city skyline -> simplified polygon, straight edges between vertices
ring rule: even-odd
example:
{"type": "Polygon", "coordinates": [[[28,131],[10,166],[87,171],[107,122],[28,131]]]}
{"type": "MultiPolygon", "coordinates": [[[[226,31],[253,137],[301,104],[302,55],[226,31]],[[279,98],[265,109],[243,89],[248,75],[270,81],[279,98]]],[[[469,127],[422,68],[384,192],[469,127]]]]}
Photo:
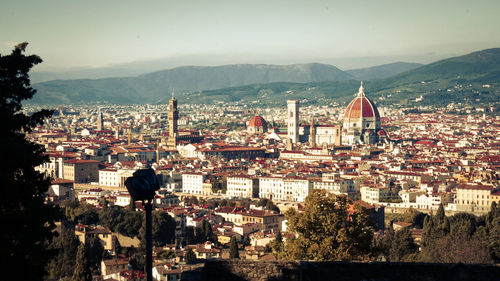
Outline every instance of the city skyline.
{"type": "Polygon", "coordinates": [[[121,281],[212,280],[328,280],[334,275],[343,280],[443,280],[497,280],[500,275],[500,36],[496,12],[500,10],[499,0],[459,0],[423,1],[391,0],[233,1],[173,0],[130,1],[4,0],[0,10],[0,99],[2,158],[6,164],[0,171],[5,187],[0,205],[3,244],[0,248],[6,280],[117,280],[121,281]],[[25,270],[12,270],[22,264],[25,270]]]}
{"type": "Polygon", "coordinates": [[[344,69],[370,66],[397,61],[428,63],[440,59],[484,49],[500,46],[500,31],[495,27],[499,24],[494,12],[500,8],[498,1],[477,1],[473,3],[466,1],[421,1],[417,3],[387,0],[374,2],[368,1],[318,1],[303,3],[299,1],[251,2],[217,1],[213,2],[195,1],[153,1],[146,3],[107,1],[94,1],[82,3],[59,1],[44,2],[28,1],[6,1],[0,13],[0,30],[3,35],[0,44],[0,53],[7,54],[17,42],[28,41],[31,45],[29,51],[42,57],[45,61],[34,71],[54,71],[80,68],[101,68],[141,62],[147,68],[148,63],[158,62],[165,68],[183,65],[218,65],[236,63],[288,64],[310,62],[330,63],[344,69]]]}

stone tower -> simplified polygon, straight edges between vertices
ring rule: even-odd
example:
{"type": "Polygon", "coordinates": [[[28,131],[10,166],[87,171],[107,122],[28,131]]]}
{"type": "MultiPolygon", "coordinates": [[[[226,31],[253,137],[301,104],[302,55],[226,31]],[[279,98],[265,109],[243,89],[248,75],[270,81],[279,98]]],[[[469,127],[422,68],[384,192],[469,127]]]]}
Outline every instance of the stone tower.
{"type": "Polygon", "coordinates": [[[98,131],[102,131],[104,126],[103,125],[103,115],[101,111],[98,112],[97,121],[97,129],[98,131]]]}
{"type": "Polygon", "coordinates": [[[287,114],[288,126],[287,135],[290,140],[294,144],[298,143],[299,135],[298,125],[299,119],[299,101],[294,99],[287,101],[287,109],[288,107],[287,114]]]}
{"type": "Polygon", "coordinates": [[[177,107],[177,101],[174,96],[174,92],[172,92],[172,97],[169,102],[169,110],[168,114],[169,126],[169,136],[167,142],[167,146],[170,147],[176,147],[176,140],[178,132],[178,119],[179,115],[177,107]]]}
{"type": "Polygon", "coordinates": [[[309,139],[309,143],[310,147],[316,147],[316,129],[314,123],[314,119],[315,118],[311,117],[310,132],[309,139]]]}

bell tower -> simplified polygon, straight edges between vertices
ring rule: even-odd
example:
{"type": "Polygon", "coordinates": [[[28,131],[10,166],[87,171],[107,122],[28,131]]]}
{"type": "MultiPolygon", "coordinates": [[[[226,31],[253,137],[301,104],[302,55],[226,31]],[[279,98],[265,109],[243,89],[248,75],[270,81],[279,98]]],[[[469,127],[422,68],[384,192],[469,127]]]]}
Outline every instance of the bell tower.
{"type": "Polygon", "coordinates": [[[172,92],[172,97],[169,102],[169,110],[168,114],[169,128],[169,136],[167,142],[167,146],[175,148],[176,147],[176,143],[178,131],[178,119],[179,115],[177,107],[177,101],[174,96],[174,92],[172,92]]]}
{"type": "Polygon", "coordinates": [[[314,122],[314,118],[312,116],[311,119],[310,128],[309,143],[310,147],[316,147],[316,130],[314,122]]]}
{"type": "Polygon", "coordinates": [[[287,135],[290,140],[294,144],[298,143],[299,137],[298,122],[299,124],[299,101],[294,99],[290,100],[287,100],[287,108],[288,108],[287,112],[288,128],[287,135]]]}

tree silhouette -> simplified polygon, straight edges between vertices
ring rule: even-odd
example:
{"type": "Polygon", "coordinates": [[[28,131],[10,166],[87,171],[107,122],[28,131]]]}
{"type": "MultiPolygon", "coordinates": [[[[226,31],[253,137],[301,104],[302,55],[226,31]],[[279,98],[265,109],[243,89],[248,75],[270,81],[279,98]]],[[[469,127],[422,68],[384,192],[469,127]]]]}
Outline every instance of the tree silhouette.
{"type": "Polygon", "coordinates": [[[90,281],[92,280],[92,276],[90,267],[89,262],[87,256],[87,245],[82,243],[78,248],[78,250],[76,258],[76,263],[73,275],[71,280],[74,281],[90,281]]]}
{"type": "Polygon", "coordinates": [[[103,257],[104,251],[104,247],[102,244],[101,240],[96,236],[92,237],[91,237],[86,241],[87,247],[87,254],[88,262],[92,272],[95,274],[100,274],[99,268],[103,257]]]}
{"type": "Polygon", "coordinates": [[[163,211],[154,211],[152,218],[152,236],[154,244],[158,246],[163,246],[166,244],[175,242],[175,230],[176,224],[174,220],[167,212],[163,211]]]}
{"type": "Polygon", "coordinates": [[[251,244],[251,240],[248,234],[245,234],[243,238],[242,244],[244,245],[242,246],[250,246],[251,244]]]}
{"type": "Polygon", "coordinates": [[[232,259],[239,259],[239,254],[238,247],[237,243],[236,238],[235,236],[232,236],[230,242],[229,258],[232,259]]]}
{"type": "Polygon", "coordinates": [[[185,253],[184,259],[187,264],[193,264],[196,260],[196,255],[192,249],[188,249],[185,253]]]}
{"type": "Polygon", "coordinates": [[[66,223],[65,225],[63,222],[62,233],[58,238],[53,240],[50,244],[48,248],[57,251],[57,255],[51,260],[48,266],[49,279],[53,280],[58,279],[71,277],[73,274],[75,266],[75,262],[76,256],[80,242],[76,236],[74,232],[74,228],[66,223]]]}
{"type": "Polygon", "coordinates": [[[32,98],[36,91],[31,87],[28,72],[35,65],[43,61],[36,55],[25,56],[23,53],[28,43],[18,44],[9,56],[0,56],[0,121],[0,154],[3,161],[0,170],[0,177],[2,181],[2,196],[0,196],[0,224],[2,228],[0,235],[1,244],[0,248],[1,264],[4,274],[16,274],[15,278],[3,277],[7,280],[42,280],[45,273],[45,266],[50,258],[46,249],[45,241],[50,241],[54,235],[52,231],[55,227],[54,221],[60,217],[58,209],[54,206],[44,204],[44,195],[50,185],[50,179],[39,173],[33,168],[49,160],[42,154],[44,150],[43,146],[28,141],[25,134],[29,132],[36,126],[42,124],[44,120],[52,115],[52,110],[42,110],[29,115],[23,111],[22,101],[32,98]],[[20,271],[11,270],[21,265],[24,269],[20,271]]]}

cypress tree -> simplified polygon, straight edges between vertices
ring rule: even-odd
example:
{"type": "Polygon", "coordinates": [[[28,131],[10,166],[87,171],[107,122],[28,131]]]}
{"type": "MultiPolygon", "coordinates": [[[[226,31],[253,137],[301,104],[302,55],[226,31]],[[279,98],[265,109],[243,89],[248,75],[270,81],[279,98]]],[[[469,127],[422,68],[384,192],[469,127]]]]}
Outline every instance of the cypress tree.
{"type": "Polygon", "coordinates": [[[100,274],[99,268],[104,254],[104,249],[103,245],[101,241],[98,237],[92,237],[87,240],[87,254],[89,265],[91,269],[94,274],[100,274]]]}
{"type": "Polygon", "coordinates": [[[92,276],[90,267],[89,262],[87,256],[87,248],[86,246],[83,242],[78,248],[78,252],[77,252],[75,269],[72,277],[72,281],[92,281],[92,276]]]}
{"type": "Polygon", "coordinates": [[[398,262],[401,261],[405,261],[408,257],[408,256],[412,254],[417,253],[418,247],[414,242],[414,240],[409,229],[405,228],[394,233],[389,252],[390,261],[394,261],[398,262]]]}
{"type": "Polygon", "coordinates": [[[276,233],[276,237],[275,238],[278,243],[282,243],[283,241],[283,240],[282,236],[281,231],[279,231],[276,233]]]}
{"type": "Polygon", "coordinates": [[[243,246],[250,246],[251,244],[251,240],[248,234],[245,234],[243,238],[243,246]]]}
{"type": "Polygon", "coordinates": [[[229,254],[230,259],[239,259],[239,254],[238,247],[237,243],[236,238],[235,236],[232,236],[230,242],[230,250],[229,254]]]}
{"type": "Polygon", "coordinates": [[[435,216],[436,220],[440,222],[444,220],[445,216],[444,207],[442,203],[439,206],[435,216]]]}
{"type": "Polygon", "coordinates": [[[52,110],[43,110],[29,114],[23,111],[22,101],[33,98],[36,90],[31,87],[28,73],[33,66],[41,62],[41,58],[35,55],[26,56],[23,54],[28,43],[22,43],[17,45],[10,55],[0,57],[0,158],[4,160],[0,168],[0,177],[2,181],[2,192],[0,198],[0,224],[2,228],[0,235],[0,255],[2,259],[0,267],[3,273],[2,279],[9,280],[42,280],[45,273],[45,266],[51,257],[45,246],[53,238],[54,221],[60,218],[60,214],[56,206],[44,204],[44,196],[50,185],[50,179],[37,171],[35,167],[47,161],[48,157],[43,156],[44,147],[26,140],[26,134],[39,125],[43,124],[44,120],[52,115],[52,110]],[[12,270],[20,266],[24,269],[20,271],[12,270]]]}

